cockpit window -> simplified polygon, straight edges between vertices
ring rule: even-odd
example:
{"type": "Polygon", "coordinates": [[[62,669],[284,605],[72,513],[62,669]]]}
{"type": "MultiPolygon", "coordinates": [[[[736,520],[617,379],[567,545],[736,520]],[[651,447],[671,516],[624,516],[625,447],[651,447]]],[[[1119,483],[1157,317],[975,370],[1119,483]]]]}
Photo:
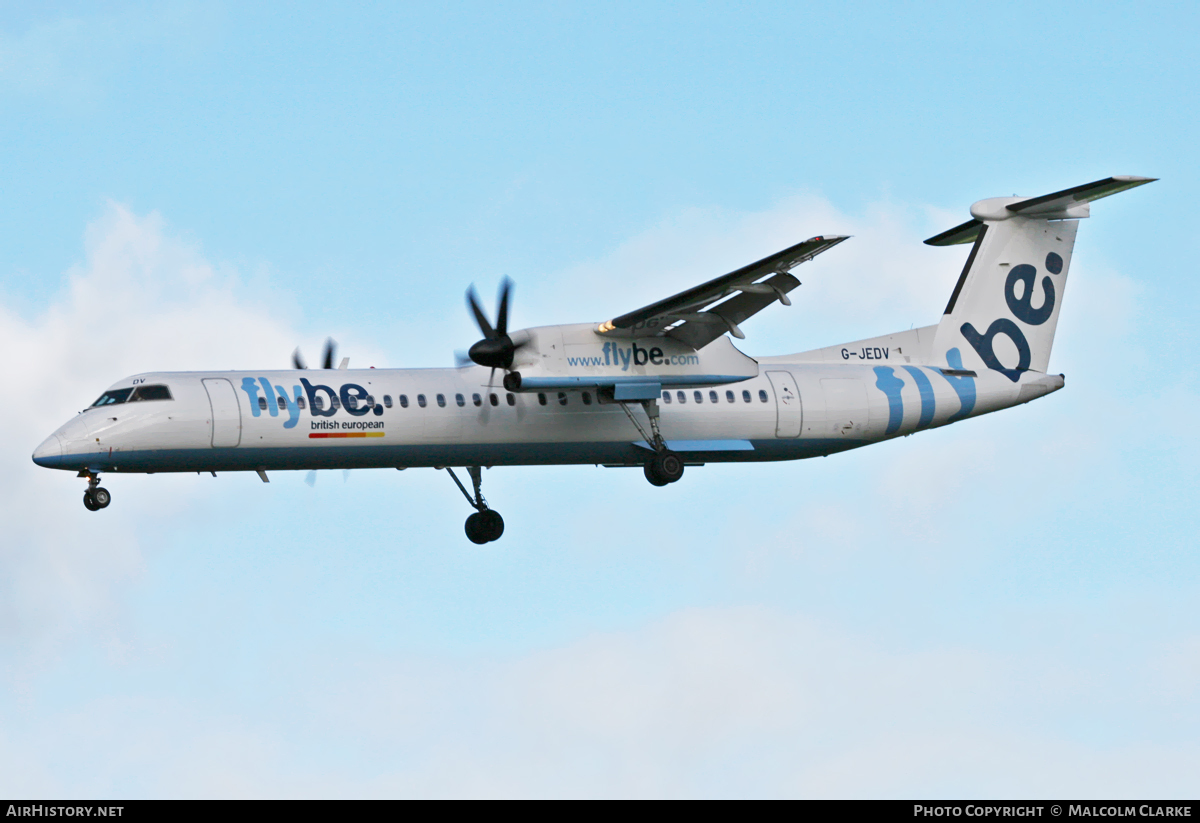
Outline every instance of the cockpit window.
{"type": "Polygon", "coordinates": [[[97,407],[125,403],[133,390],[131,387],[106,391],[99,399],[92,404],[93,407],[97,407]]]}
{"type": "Polygon", "coordinates": [[[132,397],[129,398],[129,402],[157,400],[171,400],[173,399],[167,386],[163,385],[142,385],[135,388],[132,397]]]}

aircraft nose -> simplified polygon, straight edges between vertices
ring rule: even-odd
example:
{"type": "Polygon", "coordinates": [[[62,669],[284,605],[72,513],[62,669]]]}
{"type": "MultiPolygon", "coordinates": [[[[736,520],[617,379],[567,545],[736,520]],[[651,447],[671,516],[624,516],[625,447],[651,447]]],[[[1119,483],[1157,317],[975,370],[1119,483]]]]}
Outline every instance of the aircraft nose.
{"type": "Polygon", "coordinates": [[[62,443],[57,434],[52,434],[41,443],[35,450],[32,457],[33,461],[36,465],[47,467],[53,467],[62,455],[62,443]]]}

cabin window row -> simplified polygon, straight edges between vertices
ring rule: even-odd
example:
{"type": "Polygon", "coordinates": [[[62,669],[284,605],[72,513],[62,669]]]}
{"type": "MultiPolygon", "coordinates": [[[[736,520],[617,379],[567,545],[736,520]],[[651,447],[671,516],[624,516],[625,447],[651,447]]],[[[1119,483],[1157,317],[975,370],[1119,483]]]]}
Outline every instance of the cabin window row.
{"type": "MultiPolygon", "coordinates": [[[[676,390],[673,399],[671,391],[662,391],[662,401],[666,404],[678,403],[684,404],[688,403],[687,391],[676,390]]],[[[319,412],[325,409],[325,399],[321,394],[313,397],[313,408],[319,412]]],[[[557,392],[555,399],[559,405],[566,406],[569,402],[568,392],[557,392]]],[[[426,408],[430,402],[425,394],[416,394],[416,405],[421,408],[426,408]]],[[[694,402],[699,405],[705,402],[705,392],[695,389],[692,393],[694,402]]],[[[437,406],[443,408],[449,404],[445,394],[438,393],[434,397],[437,406]]],[[[472,406],[481,407],[485,401],[480,393],[472,393],[471,400],[472,406]]],[[[583,405],[592,405],[594,399],[589,391],[579,393],[583,405]]],[[[715,404],[720,403],[720,394],[714,390],[708,390],[708,402],[715,404]]],[[[456,393],[453,400],[458,407],[465,407],[467,402],[464,394],[456,393]]],[[[400,408],[408,408],[410,404],[408,395],[400,394],[397,398],[400,408]]],[[[498,406],[500,402],[498,393],[488,393],[487,400],[491,406],[498,406]]],[[[733,390],[725,390],[725,402],[736,403],[738,398],[733,390]]],[[[547,393],[537,393],[539,405],[545,406],[551,403],[547,393]]],[[[505,392],[505,401],[508,406],[516,406],[515,394],[505,392]]],[[[750,390],[741,390],[743,403],[754,402],[750,390]]],[[[769,403],[769,394],[761,389],[757,391],[759,402],[769,403]]],[[[342,404],[336,395],[330,398],[330,406],[335,410],[340,409],[342,404]]],[[[384,407],[393,409],[393,399],[390,394],[382,397],[384,407]]],[[[368,396],[362,399],[367,409],[375,406],[375,397],[368,396]]],[[[287,401],[282,397],[277,397],[276,402],[279,410],[286,411],[287,401]]],[[[268,410],[268,399],[260,396],[258,400],[259,408],[264,411],[268,410]]],[[[351,396],[348,408],[355,411],[359,406],[359,399],[351,396]]],[[[299,409],[306,409],[306,400],[302,395],[294,401],[299,409]]],[[[101,398],[107,402],[125,402],[124,398],[114,401],[101,398]]]]}
{"type": "MultiPolygon", "coordinates": [[[[674,400],[671,391],[662,391],[662,399],[665,404],[676,402],[680,404],[686,404],[688,400],[687,392],[678,389],[674,394],[674,400]]],[[[695,389],[692,393],[692,400],[697,404],[705,403],[705,392],[695,389]]],[[[707,395],[708,402],[715,404],[720,403],[720,394],[715,390],[708,390],[707,395]]],[[[726,403],[737,403],[736,393],[730,389],[724,392],[726,403]]],[[[769,395],[763,388],[757,391],[759,402],[765,403],[769,402],[769,395]]],[[[742,390],[741,395],[743,403],[753,403],[753,397],[749,390],[742,390]]]]}

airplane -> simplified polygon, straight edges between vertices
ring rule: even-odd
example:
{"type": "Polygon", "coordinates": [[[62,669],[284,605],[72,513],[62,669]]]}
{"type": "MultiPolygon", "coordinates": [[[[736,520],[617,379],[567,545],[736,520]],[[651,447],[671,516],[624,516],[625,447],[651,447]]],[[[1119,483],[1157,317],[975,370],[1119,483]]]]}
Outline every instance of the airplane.
{"type": "Polygon", "coordinates": [[[87,481],[83,504],[93,512],[110,506],[111,494],[99,484],[101,473],[256,471],[264,483],[272,470],[445,468],[474,511],[464,523],[468,540],[483,545],[502,536],[505,522],[482,496],[482,467],[585,464],[641,468],[651,485],[678,483],[687,467],[708,463],[778,461],[825,456],[1022,404],[1062,389],[1066,379],[1047,370],[1079,220],[1089,216],[1091,202],[1156,180],[1118,175],[1038,197],[998,197],[973,203],[970,220],[924,241],[933,246],[973,244],[942,316],[937,324],[788,355],[751,358],[733,346],[746,320],[776,302],[791,306],[789,294],[801,284],[791,271],[847,240],[838,234],[813,237],[742,268],[607,321],[508,330],[511,280],[502,281],[494,325],[469,287],[467,305],[483,336],[455,368],[349,370],[347,358],[334,370],[334,342],[327,341],[321,370],[307,368],[298,349],[291,369],[242,372],[151,372],[124,378],[41,443],[32,455],[36,465],[75,472],[87,481]],[[452,469],[465,466],[473,487],[470,492],[452,469]]]}

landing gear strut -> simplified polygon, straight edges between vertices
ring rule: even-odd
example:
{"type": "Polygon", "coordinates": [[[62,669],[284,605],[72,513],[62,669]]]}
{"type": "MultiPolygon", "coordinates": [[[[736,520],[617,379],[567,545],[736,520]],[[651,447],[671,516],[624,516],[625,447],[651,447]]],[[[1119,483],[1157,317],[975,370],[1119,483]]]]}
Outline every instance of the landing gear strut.
{"type": "Polygon", "coordinates": [[[79,476],[88,478],[88,487],[84,494],[83,499],[84,506],[90,511],[96,511],[107,507],[111,501],[111,495],[107,490],[99,486],[99,475],[89,471],[83,471],[79,476]]]}
{"type": "Polygon", "coordinates": [[[481,467],[470,465],[467,469],[473,483],[474,498],[467,490],[449,466],[445,468],[467,500],[476,510],[465,522],[465,531],[469,540],[480,545],[497,540],[502,536],[504,529],[504,521],[499,513],[489,508],[481,493],[481,467]]]}
{"type": "Polygon", "coordinates": [[[653,485],[661,487],[680,480],[684,471],[684,463],[678,454],[668,449],[659,429],[659,410],[656,399],[640,401],[650,423],[652,433],[648,434],[629,408],[627,403],[621,402],[620,405],[634,425],[654,450],[654,454],[648,458],[644,466],[644,472],[647,480],[653,485]]]}

